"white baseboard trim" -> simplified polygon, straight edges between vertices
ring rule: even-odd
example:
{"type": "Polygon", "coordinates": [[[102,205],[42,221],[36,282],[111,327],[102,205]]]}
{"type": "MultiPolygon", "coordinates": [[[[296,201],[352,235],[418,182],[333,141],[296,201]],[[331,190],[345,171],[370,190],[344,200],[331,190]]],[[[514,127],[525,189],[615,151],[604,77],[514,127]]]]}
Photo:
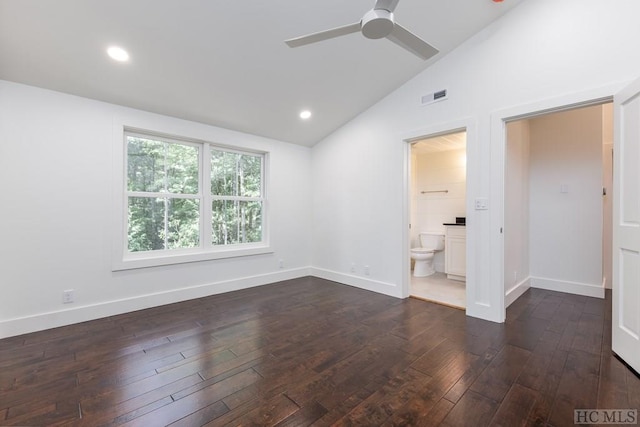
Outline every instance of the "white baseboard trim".
{"type": "Polygon", "coordinates": [[[513,287],[506,292],[505,297],[505,309],[507,308],[515,301],[527,291],[531,286],[531,278],[527,276],[527,278],[518,283],[513,287]]]}
{"type": "Polygon", "coordinates": [[[304,267],[295,269],[283,270],[272,273],[263,274],[216,282],[128,298],[90,305],[75,307],[68,309],[0,321],[0,339],[23,334],[82,322],[168,304],[259,286],[310,275],[310,268],[304,267]]]}
{"type": "Polygon", "coordinates": [[[368,279],[358,276],[346,274],[329,270],[312,267],[310,269],[310,275],[320,278],[348,285],[398,298],[401,298],[401,285],[396,285],[389,283],[368,279]]]}
{"type": "Polygon", "coordinates": [[[604,286],[600,285],[595,285],[576,282],[565,281],[546,278],[534,277],[530,278],[532,288],[536,288],[562,292],[598,298],[604,298],[605,294],[604,286]]]}

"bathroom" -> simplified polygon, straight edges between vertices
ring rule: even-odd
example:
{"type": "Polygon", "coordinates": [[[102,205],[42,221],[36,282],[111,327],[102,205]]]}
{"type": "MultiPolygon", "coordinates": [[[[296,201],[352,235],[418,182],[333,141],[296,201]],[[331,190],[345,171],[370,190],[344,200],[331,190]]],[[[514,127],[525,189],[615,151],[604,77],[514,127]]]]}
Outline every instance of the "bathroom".
{"type": "Polygon", "coordinates": [[[420,139],[411,145],[411,233],[411,275],[410,296],[462,309],[466,306],[465,270],[466,265],[466,131],[420,139]]]}

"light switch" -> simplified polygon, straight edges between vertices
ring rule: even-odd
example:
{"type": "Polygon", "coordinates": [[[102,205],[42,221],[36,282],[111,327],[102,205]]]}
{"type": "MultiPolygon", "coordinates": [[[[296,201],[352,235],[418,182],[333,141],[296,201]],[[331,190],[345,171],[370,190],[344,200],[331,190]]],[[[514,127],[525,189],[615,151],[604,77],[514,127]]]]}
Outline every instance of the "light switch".
{"type": "Polygon", "coordinates": [[[488,199],[486,198],[476,198],[475,201],[475,210],[487,210],[488,208],[488,199]]]}
{"type": "Polygon", "coordinates": [[[561,184],[560,188],[560,192],[563,193],[568,193],[568,184],[561,184]]]}

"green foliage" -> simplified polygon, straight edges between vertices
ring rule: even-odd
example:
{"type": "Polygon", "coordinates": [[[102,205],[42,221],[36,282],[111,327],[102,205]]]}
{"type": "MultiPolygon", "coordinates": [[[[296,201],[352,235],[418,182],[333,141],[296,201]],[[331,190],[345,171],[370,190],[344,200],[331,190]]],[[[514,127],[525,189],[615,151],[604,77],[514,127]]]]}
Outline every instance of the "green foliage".
{"type": "Polygon", "coordinates": [[[128,136],[128,174],[127,187],[129,191],[150,192],[166,192],[176,194],[198,194],[198,174],[199,164],[197,147],[133,137],[128,136]]]}
{"type": "Polygon", "coordinates": [[[252,155],[221,151],[219,150],[211,150],[211,191],[213,195],[224,196],[261,197],[261,157],[252,155]]]}
{"type": "Polygon", "coordinates": [[[159,250],[164,249],[164,220],[165,200],[156,198],[143,198],[129,197],[128,208],[128,243],[129,251],[134,252],[140,251],[159,250]]]}
{"type": "MultiPolygon", "coordinates": [[[[128,197],[128,247],[131,252],[200,247],[200,200],[189,196],[199,193],[199,150],[195,146],[137,137],[127,136],[127,191],[137,193],[128,197]]],[[[211,149],[211,193],[214,198],[211,215],[212,227],[211,243],[215,245],[250,243],[262,241],[262,156],[245,154],[211,149]]]]}
{"type": "Polygon", "coordinates": [[[243,201],[215,200],[212,204],[212,244],[219,245],[260,242],[262,239],[262,203],[259,201],[243,201]]]}

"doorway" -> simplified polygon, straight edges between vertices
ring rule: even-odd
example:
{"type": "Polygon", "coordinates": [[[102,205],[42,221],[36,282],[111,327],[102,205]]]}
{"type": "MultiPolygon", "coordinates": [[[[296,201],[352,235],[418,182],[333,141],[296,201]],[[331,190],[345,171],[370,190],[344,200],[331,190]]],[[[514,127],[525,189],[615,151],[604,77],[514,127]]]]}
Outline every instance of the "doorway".
{"type": "Polygon", "coordinates": [[[410,161],[410,245],[412,249],[410,253],[411,272],[409,294],[413,297],[462,309],[466,307],[466,141],[467,132],[463,130],[415,140],[411,142],[410,161]]]}
{"type": "Polygon", "coordinates": [[[530,287],[540,288],[603,298],[605,286],[611,287],[612,227],[611,211],[612,177],[613,118],[612,103],[604,103],[544,114],[506,122],[504,198],[504,270],[505,308],[530,287]]]}

